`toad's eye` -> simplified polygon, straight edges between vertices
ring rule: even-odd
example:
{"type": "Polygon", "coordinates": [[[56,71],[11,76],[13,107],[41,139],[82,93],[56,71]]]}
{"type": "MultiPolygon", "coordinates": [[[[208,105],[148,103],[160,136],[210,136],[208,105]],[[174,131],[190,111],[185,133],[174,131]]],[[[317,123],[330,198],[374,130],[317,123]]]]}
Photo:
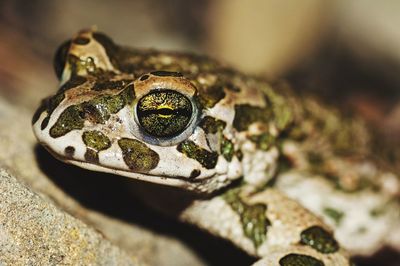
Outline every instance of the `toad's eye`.
{"type": "Polygon", "coordinates": [[[185,95],[173,90],[156,90],[158,91],[153,91],[142,97],[137,104],[136,111],[138,120],[141,126],[148,135],[155,137],[164,138],[173,137],[182,133],[189,125],[192,119],[193,113],[193,107],[191,102],[185,95]]]}

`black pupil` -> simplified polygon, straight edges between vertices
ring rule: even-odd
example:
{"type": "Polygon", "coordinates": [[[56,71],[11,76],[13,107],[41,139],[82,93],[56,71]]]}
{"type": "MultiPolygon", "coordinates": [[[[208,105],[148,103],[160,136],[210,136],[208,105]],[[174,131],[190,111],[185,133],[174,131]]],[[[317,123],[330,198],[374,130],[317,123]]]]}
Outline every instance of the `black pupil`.
{"type": "Polygon", "coordinates": [[[159,114],[164,115],[172,115],[174,113],[172,109],[167,108],[163,108],[158,110],[159,114]]]}

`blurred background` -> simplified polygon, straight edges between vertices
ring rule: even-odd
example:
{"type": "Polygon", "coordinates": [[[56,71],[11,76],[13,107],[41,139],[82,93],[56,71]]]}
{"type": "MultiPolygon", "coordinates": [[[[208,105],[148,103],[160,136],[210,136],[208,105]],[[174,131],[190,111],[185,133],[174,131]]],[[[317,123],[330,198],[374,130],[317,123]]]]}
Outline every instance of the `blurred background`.
{"type": "Polygon", "coordinates": [[[182,50],[211,55],[247,73],[264,77],[270,80],[287,79],[295,90],[300,93],[313,93],[344,110],[363,116],[382,134],[382,138],[398,146],[400,141],[400,1],[394,0],[375,1],[371,0],[332,0],[328,1],[312,0],[254,0],[250,1],[234,0],[206,1],[170,0],[110,1],[88,0],[84,1],[0,0],[0,97],[22,108],[34,111],[41,99],[55,92],[57,84],[52,65],[53,54],[60,43],[74,35],[78,30],[94,26],[111,37],[119,44],[140,47],[148,47],[171,50],[182,50]]]}
{"type": "Polygon", "coordinates": [[[111,36],[117,43],[139,47],[149,47],[172,50],[182,50],[208,54],[228,63],[245,72],[265,77],[271,80],[285,78],[291,82],[296,91],[311,91],[332,102],[359,113],[390,137],[396,140],[400,134],[400,107],[399,103],[400,91],[400,28],[400,1],[394,0],[377,1],[369,0],[333,0],[329,1],[309,0],[298,1],[294,0],[254,0],[250,1],[230,0],[210,1],[204,0],[192,1],[182,0],[90,1],[0,0],[0,92],[12,101],[33,109],[42,98],[55,91],[57,84],[52,68],[52,56],[58,45],[81,29],[94,26],[111,36]]]}

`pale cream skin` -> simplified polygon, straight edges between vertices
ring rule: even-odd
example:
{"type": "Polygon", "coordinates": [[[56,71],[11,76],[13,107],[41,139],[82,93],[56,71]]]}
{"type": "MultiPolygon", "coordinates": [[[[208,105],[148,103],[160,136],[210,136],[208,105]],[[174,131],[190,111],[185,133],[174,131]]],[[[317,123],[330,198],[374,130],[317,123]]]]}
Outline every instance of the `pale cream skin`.
{"type": "MultiPolygon", "coordinates": [[[[380,170],[374,162],[367,159],[353,160],[336,154],[332,138],[340,127],[342,134],[359,131],[357,149],[349,149],[355,155],[363,147],[365,130],[359,122],[342,123],[335,112],[307,99],[296,99],[284,88],[274,88],[263,81],[246,76],[207,58],[183,54],[136,50],[116,46],[106,36],[90,31],[82,31],[58,53],[59,65],[56,69],[61,81],[61,90],[54,96],[49,98],[38,110],[33,121],[33,130],[40,143],[59,159],[86,169],[111,173],[163,185],[165,190],[170,186],[192,191],[194,196],[178,214],[180,220],[194,224],[216,236],[226,238],[245,251],[259,258],[257,265],[295,265],[299,263],[306,265],[349,265],[348,254],[333,238],[332,227],[339,243],[355,254],[370,254],[384,245],[400,248],[399,229],[399,204],[393,200],[399,191],[399,181],[392,173],[380,170]],[[146,125],[138,110],[142,108],[140,100],[152,93],[161,100],[142,107],[150,122],[146,125]],[[319,115],[327,120],[320,129],[315,126],[319,115]],[[369,182],[367,187],[356,189],[365,179],[369,182]],[[283,158],[289,162],[289,168],[283,170],[283,158]],[[165,100],[163,94],[171,95],[172,103],[165,100]],[[337,176],[334,182],[325,173],[337,176]],[[161,135],[170,127],[172,134],[161,135]],[[199,200],[198,194],[207,195],[199,200]],[[159,137],[152,132],[161,132],[159,137]],[[157,125],[164,129],[158,131],[157,125]]],[[[157,198],[146,198],[152,205],[167,204],[160,194],[157,198]]],[[[176,197],[171,193],[165,193],[171,198],[176,197]]]]}

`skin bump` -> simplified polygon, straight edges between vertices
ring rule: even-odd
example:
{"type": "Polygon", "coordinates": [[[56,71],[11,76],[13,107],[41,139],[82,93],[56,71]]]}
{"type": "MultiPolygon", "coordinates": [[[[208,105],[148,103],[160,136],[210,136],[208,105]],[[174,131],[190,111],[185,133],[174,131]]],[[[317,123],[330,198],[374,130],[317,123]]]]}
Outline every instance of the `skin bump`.
{"type": "Polygon", "coordinates": [[[325,254],[337,252],[339,248],[337,241],[333,238],[332,234],[328,232],[324,229],[318,226],[313,226],[301,232],[301,236],[300,234],[301,239],[300,243],[306,245],[307,245],[320,252],[325,254]]]}
{"type": "Polygon", "coordinates": [[[118,144],[122,151],[124,161],[128,167],[132,170],[136,172],[147,172],[155,168],[158,164],[160,159],[158,154],[143,143],[139,141],[134,139],[123,138],[118,141],[118,144]]]}
{"type": "Polygon", "coordinates": [[[285,256],[279,260],[279,265],[282,266],[324,266],[323,262],[313,257],[307,255],[291,253],[285,256]]]}
{"type": "Polygon", "coordinates": [[[187,141],[182,142],[177,146],[177,150],[182,153],[186,155],[188,157],[196,160],[207,169],[210,169],[214,168],[217,163],[218,159],[218,154],[215,152],[210,152],[202,148],[197,145],[192,141],[191,141],[185,140],[187,141]]]}

